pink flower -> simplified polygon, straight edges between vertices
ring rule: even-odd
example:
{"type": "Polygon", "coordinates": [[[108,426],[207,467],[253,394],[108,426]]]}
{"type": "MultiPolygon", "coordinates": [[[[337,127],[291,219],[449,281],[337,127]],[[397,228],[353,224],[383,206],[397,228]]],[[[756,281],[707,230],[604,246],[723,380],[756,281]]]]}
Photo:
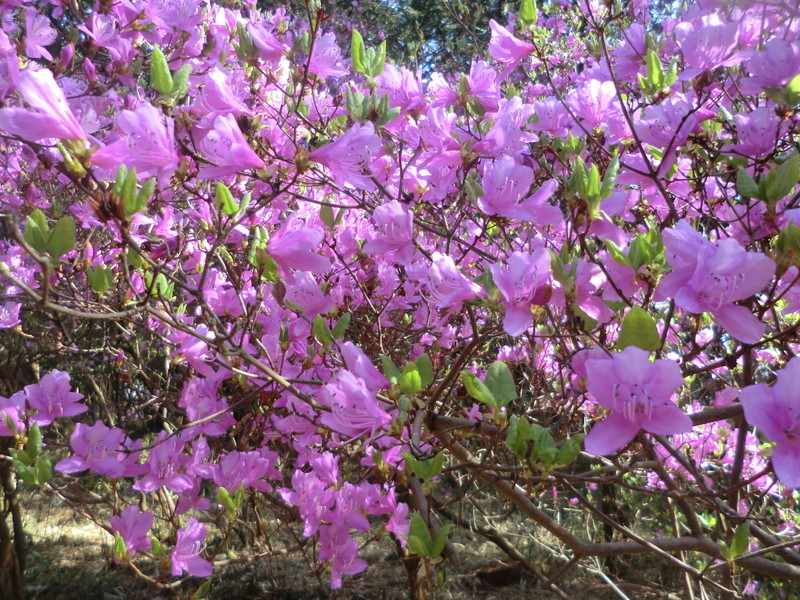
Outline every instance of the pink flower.
{"type": "Polygon", "coordinates": [[[196,128],[199,134],[198,149],[203,156],[210,161],[211,165],[200,164],[199,177],[207,179],[215,179],[232,175],[250,169],[259,169],[265,166],[260,157],[254,152],[243,135],[234,115],[229,113],[217,116],[214,120],[211,128],[196,128]]]}
{"type": "Polygon", "coordinates": [[[301,220],[289,218],[280,229],[271,236],[267,245],[267,252],[274,259],[284,276],[288,276],[292,269],[317,273],[326,273],[330,268],[330,261],[316,252],[323,243],[325,236],[324,231],[320,228],[312,228],[304,226],[301,220]]]}
{"type": "Polygon", "coordinates": [[[147,463],[150,472],[133,485],[134,490],[150,493],[162,487],[166,487],[173,492],[179,493],[192,488],[194,483],[192,477],[178,471],[181,465],[183,442],[174,436],[164,441],[165,434],[159,434],[156,441],[157,445],[150,450],[147,463]]]}
{"type": "Polygon", "coordinates": [[[470,72],[467,79],[470,93],[475,96],[479,103],[488,111],[497,111],[499,107],[500,95],[500,90],[498,80],[498,73],[484,61],[478,60],[474,60],[471,65],[470,72]]]}
{"type": "Polygon", "coordinates": [[[320,402],[331,409],[330,413],[325,411],[320,418],[320,423],[334,431],[352,439],[364,436],[374,437],[377,432],[387,426],[393,417],[381,409],[374,396],[367,387],[364,381],[345,370],[340,370],[334,380],[322,388],[320,402]]]}
{"type": "Polygon", "coordinates": [[[78,402],[84,397],[81,393],[70,391],[70,377],[68,373],[57,370],[53,370],[40,379],[39,383],[26,386],[25,391],[29,405],[38,412],[30,419],[30,423],[42,426],[50,425],[55,419],[62,417],[72,417],[87,411],[88,407],[78,402]]]}
{"type": "Polygon", "coordinates": [[[20,390],[7,398],[0,396],[0,436],[11,436],[15,434],[8,426],[7,420],[9,420],[16,431],[20,432],[25,430],[25,425],[22,419],[25,411],[25,404],[26,396],[24,391],[20,390]]]}
{"type": "Polygon", "coordinates": [[[124,134],[119,140],[100,149],[91,156],[92,163],[106,169],[114,169],[123,163],[130,168],[136,168],[140,176],[145,177],[158,173],[161,178],[168,178],[177,166],[179,159],[175,149],[174,130],[174,122],[149,103],[143,103],[133,111],[124,110],[117,116],[117,125],[124,134]]]}
{"type": "Polygon", "coordinates": [[[21,323],[19,316],[19,312],[22,306],[22,303],[12,302],[10,301],[0,305],[0,329],[11,328],[21,323]]]}
{"type": "Polygon", "coordinates": [[[772,152],[776,146],[776,141],[779,137],[779,126],[781,135],[785,130],[786,122],[781,122],[776,116],[774,110],[768,107],[759,107],[748,113],[739,113],[733,116],[736,126],[736,131],[739,143],[730,145],[725,151],[730,152],[734,151],[749,157],[762,157],[772,152]]]}
{"type": "Polygon", "coordinates": [[[118,428],[110,429],[98,419],[95,424],[91,426],[81,423],[76,424],[75,429],[70,438],[70,443],[75,455],[62,460],[54,466],[56,470],[67,473],[74,473],[88,469],[110,478],[119,478],[126,474],[126,456],[123,450],[123,444],[126,439],[124,432],[118,428]]]}
{"type": "Polygon", "coordinates": [[[309,60],[308,70],[321,78],[334,77],[345,77],[349,75],[349,71],[342,66],[341,52],[336,43],[335,37],[333,33],[326,33],[314,41],[314,45],[309,60]]]}
{"type": "Polygon", "coordinates": [[[239,98],[231,86],[229,74],[216,65],[205,75],[203,80],[204,84],[192,108],[193,112],[211,121],[216,115],[235,114],[251,114],[250,110],[239,98]]]}
{"type": "Polygon", "coordinates": [[[321,164],[329,169],[332,177],[337,186],[342,187],[347,184],[354,187],[370,190],[374,189],[374,184],[363,171],[367,170],[373,155],[377,153],[381,146],[380,138],[375,134],[373,122],[368,122],[363,125],[356,123],[346,132],[336,140],[311,152],[308,156],[310,160],[321,164]]]}
{"type": "Polygon", "coordinates": [[[364,245],[363,252],[367,254],[375,254],[394,253],[394,257],[401,265],[408,265],[412,261],[414,249],[413,236],[413,213],[407,209],[395,199],[374,209],[373,216],[376,224],[377,234],[364,245]]]}
{"type": "Polygon", "coordinates": [[[381,389],[387,388],[391,385],[389,381],[372,363],[363,351],[350,341],[341,344],[341,353],[347,370],[362,380],[369,390],[374,393],[381,389]]]}
{"type": "Polygon", "coordinates": [[[596,79],[591,79],[580,88],[569,94],[567,102],[577,117],[583,120],[585,127],[591,130],[597,127],[606,127],[609,120],[618,115],[620,111],[616,96],[616,89],[612,81],[600,81],[596,79]]]}
{"type": "Polygon", "coordinates": [[[778,479],[788,488],[800,488],[800,396],[797,391],[800,387],[800,357],[795,357],[779,372],[775,384],[771,386],[761,384],[749,386],[742,389],[739,396],[748,423],[758,428],[771,441],[776,443],[772,458],[772,464],[778,479]]]}
{"type": "Polygon", "coordinates": [[[219,464],[211,466],[212,477],[217,486],[222,487],[233,493],[242,485],[246,488],[252,488],[261,491],[271,491],[273,486],[261,480],[265,478],[279,479],[282,475],[274,468],[275,456],[267,457],[256,451],[244,452],[233,450],[221,458],[219,464]]]}
{"type": "Polygon", "coordinates": [[[403,114],[413,111],[424,113],[427,106],[421,83],[418,75],[404,67],[399,68],[387,63],[382,74],[375,78],[379,85],[378,92],[379,97],[387,93],[392,107],[399,107],[403,114]]]}
{"type": "Polygon", "coordinates": [[[549,251],[544,248],[538,248],[531,254],[515,252],[506,260],[506,264],[495,263],[490,268],[493,279],[505,300],[505,314],[503,326],[505,332],[513,336],[521,335],[532,325],[533,317],[530,308],[534,305],[545,305],[553,292],[549,284],[551,259],[549,251]]]}
{"type": "Polygon", "coordinates": [[[142,512],[137,506],[128,506],[121,514],[109,517],[109,521],[113,533],[119,533],[125,543],[126,549],[131,556],[135,555],[138,551],[148,551],[151,547],[151,543],[147,534],[152,527],[154,516],[152,512],[142,512]]]}
{"type": "Polygon", "coordinates": [[[200,555],[204,549],[204,541],[206,534],[206,525],[198,522],[195,518],[190,518],[186,527],[178,531],[176,544],[170,556],[172,566],[171,570],[172,576],[181,576],[184,572],[197,577],[209,577],[213,571],[213,566],[211,562],[200,557],[200,555]]]}
{"type": "Polygon", "coordinates": [[[739,24],[734,22],[725,24],[717,13],[713,13],[691,22],[682,22],[675,26],[675,39],[682,52],[686,68],[680,76],[684,79],[690,79],[703,72],[711,70],[721,66],[728,67],[738,64],[742,61],[742,56],[736,50],[739,33],[739,24]]]}
{"type": "Polygon", "coordinates": [[[584,440],[585,448],[588,453],[599,455],[609,454],[621,448],[634,438],[640,429],[659,435],[669,435],[691,431],[692,421],[671,400],[671,396],[684,383],[678,363],[661,359],[651,363],[647,351],[630,346],[610,357],[592,358],[586,361],[587,389],[600,405],[612,411],[610,415],[595,425],[584,440]]]}
{"type": "Polygon", "coordinates": [[[286,278],[286,291],[285,300],[302,309],[304,316],[309,319],[313,319],[318,315],[327,312],[332,309],[335,305],[331,297],[323,292],[318,284],[315,280],[312,274],[304,271],[298,271],[286,278]]]}
{"type": "Polygon", "coordinates": [[[750,310],[734,303],[746,299],[763,289],[772,278],[776,267],[774,261],[763,254],[745,251],[736,240],[729,238],[715,243],[708,240],[683,220],[673,229],[668,229],[663,232],[664,243],[667,249],[666,257],[673,270],[662,279],[656,293],[656,299],[674,298],[677,305],[690,312],[700,314],[708,311],[719,324],[727,330],[730,335],[745,343],[757,343],[765,331],[765,324],[757,319],[750,310]]]}
{"type": "Polygon", "coordinates": [[[50,26],[49,18],[33,7],[28,7],[25,13],[26,34],[25,37],[25,52],[30,59],[44,58],[48,60],[52,60],[52,56],[46,47],[54,42],[57,38],[58,32],[50,26]]]}
{"type": "Polygon", "coordinates": [[[800,71],[800,41],[789,42],[773,36],[764,46],[764,50],[754,52],[745,68],[750,72],[751,76],[742,82],[742,92],[746,94],[758,94],[764,86],[783,87],[800,71]]]}
{"type": "Polygon", "coordinates": [[[525,58],[535,51],[535,46],[516,37],[507,29],[492,19],[489,23],[490,28],[492,32],[489,44],[489,51],[492,57],[499,62],[511,66],[515,66],[525,58]]]}
{"type": "Polygon", "coordinates": [[[6,132],[31,141],[37,141],[47,138],[78,140],[85,139],[86,135],[68,104],[64,93],[56,82],[51,71],[44,69],[34,71],[29,68],[20,73],[16,89],[31,108],[8,108],[0,109],[0,128],[6,132]]]}
{"type": "Polygon", "coordinates": [[[561,212],[557,207],[546,204],[559,185],[556,180],[549,180],[531,195],[527,195],[533,182],[534,173],[532,169],[524,165],[517,164],[514,158],[506,155],[496,161],[484,161],[483,166],[483,176],[481,181],[484,193],[478,200],[478,207],[487,215],[498,215],[521,220],[532,221],[544,225],[554,224],[562,218],[561,212]]]}
{"type": "Polygon", "coordinates": [[[435,306],[442,308],[448,308],[455,311],[460,310],[465,301],[473,300],[482,290],[479,285],[470,281],[460,272],[453,259],[449,256],[436,251],[431,255],[432,263],[428,276],[427,288],[435,306]]]}

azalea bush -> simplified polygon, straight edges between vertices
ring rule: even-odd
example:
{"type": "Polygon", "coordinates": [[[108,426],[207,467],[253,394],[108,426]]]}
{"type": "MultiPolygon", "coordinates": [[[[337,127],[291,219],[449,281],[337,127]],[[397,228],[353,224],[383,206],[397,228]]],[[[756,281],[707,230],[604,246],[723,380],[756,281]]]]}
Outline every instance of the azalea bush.
{"type": "MultiPolygon", "coordinates": [[[[207,578],[199,597],[226,563],[294,552],[307,557],[323,585],[335,588],[368,569],[367,547],[389,538],[404,561],[413,598],[430,595],[436,570],[458,564],[449,507],[474,500],[488,513],[507,503],[565,559],[538,575],[551,584],[584,558],[646,554],[684,574],[688,595],[728,595],[800,580],[795,507],[800,477],[799,341],[800,209],[797,108],[800,103],[800,14],[792,2],[703,1],[669,18],[646,2],[522,2],[504,22],[490,21],[490,47],[477,49],[469,73],[421,74],[391,63],[383,45],[366,44],[357,29],[345,40],[327,30],[331,16],[312,0],[301,13],[261,12],[250,4],[163,0],[76,2],[3,2],[0,59],[2,206],[0,337],[7,352],[0,409],[0,481],[4,494],[0,533],[1,597],[21,598],[25,547],[16,492],[24,484],[57,496],[109,534],[115,558],[157,586],[191,596],[190,577],[207,578]],[[626,502],[670,516],[647,526],[626,502]],[[574,523],[559,517],[562,502],[584,511],[574,523]]],[[[514,543],[492,532],[502,550],[534,569],[514,543]]]]}

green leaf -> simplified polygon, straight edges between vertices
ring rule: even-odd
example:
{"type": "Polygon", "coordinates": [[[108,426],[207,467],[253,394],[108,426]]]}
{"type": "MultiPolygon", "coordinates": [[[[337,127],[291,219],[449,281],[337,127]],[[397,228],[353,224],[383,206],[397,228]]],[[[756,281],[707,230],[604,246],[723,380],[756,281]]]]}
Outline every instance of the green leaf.
{"type": "Polygon", "coordinates": [[[619,155],[615,153],[606,170],[600,190],[600,199],[607,199],[612,194],[616,181],[620,166],[619,155]]]}
{"type": "Polygon", "coordinates": [[[388,356],[383,354],[379,356],[382,366],[383,373],[389,380],[393,384],[398,383],[400,379],[401,375],[399,370],[388,356]]]}
{"type": "Polygon", "coordinates": [[[785,103],[790,106],[794,106],[800,103],[800,74],[796,74],[783,89],[782,95],[785,100],[785,103]]]}
{"type": "Polygon", "coordinates": [[[31,462],[39,456],[41,452],[43,439],[39,425],[34,424],[29,429],[25,446],[25,451],[30,458],[31,462]]]}
{"type": "Polygon", "coordinates": [[[571,464],[579,454],[581,449],[581,444],[586,434],[581,433],[573,436],[566,441],[558,451],[555,461],[555,464],[562,467],[571,464]]]}
{"type": "Polygon", "coordinates": [[[98,265],[95,267],[89,267],[87,270],[87,280],[93,290],[98,293],[101,294],[107,291],[110,287],[113,281],[113,270],[102,265],[98,265]]]}
{"type": "Polygon", "coordinates": [[[337,321],[332,331],[332,337],[337,340],[342,339],[351,321],[352,315],[350,312],[346,312],[337,321]]]}
{"type": "Polygon", "coordinates": [[[533,446],[531,452],[531,458],[532,462],[540,462],[549,467],[555,463],[559,451],[548,429],[534,423],[531,426],[533,437],[533,446]]]}
{"type": "Polygon", "coordinates": [[[736,187],[739,194],[745,197],[760,199],[760,194],[758,185],[755,181],[747,172],[743,167],[739,167],[737,175],[736,187]]]}
{"type": "Polygon", "coordinates": [[[410,521],[408,539],[408,547],[412,552],[421,556],[430,556],[434,543],[427,525],[422,517],[417,513],[412,513],[410,521]]]}
{"type": "Polygon", "coordinates": [[[633,268],[633,265],[623,251],[612,241],[608,239],[602,239],[603,242],[609,254],[614,261],[623,266],[633,268]]]}
{"type": "Polygon", "coordinates": [[[378,47],[378,51],[375,59],[373,62],[371,76],[376,77],[382,74],[385,66],[386,58],[386,42],[384,39],[378,47]]]}
{"type": "Polygon", "coordinates": [[[160,542],[156,537],[151,534],[150,536],[151,544],[151,551],[155,558],[160,559],[166,556],[165,550],[160,542]]]}
{"type": "Polygon", "coordinates": [[[648,312],[641,308],[634,306],[628,312],[623,319],[620,334],[617,343],[619,349],[623,349],[629,346],[634,346],[643,350],[650,352],[657,350],[660,345],[660,337],[654,319],[648,312]]]}
{"type": "Polygon", "coordinates": [[[52,467],[50,459],[45,456],[40,456],[34,464],[34,469],[35,485],[43,485],[51,479],[52,475],[52,467]]]}
{"type": "Polygon", "coordinates": [[[422,390],[423,388],[422,380],[420,372],[415,362],[409,362],[404,368],[399,380],[399,385],[404,394],[412,395],[422,390]]]}
{"type": "Polygon", "coordinates": [[[131,168],[126,175],[121,190],[120,195],[123,200],[126,215],[130,215],[135,213],[137,208],[137,186],[138,180],[136,168],[131,168]]]}
{"type": "Polygon", "coordinates": [[[538,16],[538,11],[534,0],[522,0],[519,11],[517,12],[517,16],[522,23],[527,26],[536,24],[538,16]]]}
{"type": "Polygon", "coordinates": [[[312,327],[312,332],[316,340],[323,345],[323,347],[328,348],[333,342],[333,338],[329,327],[323,316],[318,314],[315,318],[312,327]]]}
{"type": "Polygon", "coordinates": [[[793,189],[800,179],[800,162],[798,154],[794,153],[785,160],[781,166],[776,169],[772,169],[767,176],[766,181],[766,201],[771,203],[779,200],[791,193],[793,189]]]}
{"type": "Polygon", "coordinates": [[[431,547],[430,556],[435,557],[440,555],[444,549],[449,531],[454,526],[451,524],[447,524],[441,528],[435,539],[434,539],[431,547]]]}
{"type": "Polygon", "coordinates": [[[529,423],[526,418],[521,418],[516,415],[511,415],[509,422],[509,426],[506,435],[506,445],[515,455],[521,458],[525,457],[528,453],[528,440],[532,439],[532,431],[529,423]]]}
{"type": "Polygon", "coordinates": [[[749,523],[745,522],[738,526],[731,541],[730,550],[730,558],[733,559],[747,552],[749,545],[750,532],[749,523]]]}
{"type": "MultiPolygon", "coordinates": [[[[207,578],[202,584],[192,595],[189,600],[203,600],[205,596],[211,588],[214,581],[215,580],[211,578],[207,578]]],[[[233,553],[234,560],[236,557],[235,553],[233,553]]]]}
{"type": "Polygon", "coordinates": [[[36,209],[28,217],[26,221],[26,226],[23,235],[24,240],[39,253],[44,253],[46,248],[48,239],[50,236],[50,231],[44,215],[41,210],[36,209]]]}
{"type": "Polygon", "coordinates": [[[663,81],[663,67],[657,53],[652,49],[648,49],[646,56],[647,76],[647,81],[650,86],[650,91],[657,91],[661,89],[663,81]]]}
{"type": "Polygon", "coordinates": [[[226,216],[231,216],[237,213],[239,209],[238,205],[235,201],[228,187],[223,183],[219,182],[216,186],[215,197],[215,206],[226,216]]]}
{"type": "Polygon", "coordinates": [[[129,217],[133,214],[144,211],[154,192],[156,183],[156,177],[151,177],[143,184],[136,196],[134,211],[127,213],[129,217]]]}
{"type": "Polygon", "coordinates": [[[178,100],[182,98],[187,93],[189,86],[189,78],[192,72],[192,64],[186,63],[179,68],[173,75],[173,87],[170,95],[173,99],[178,100]]]}
{"type": "Polygon", "coordinates": [[[462,380],[466,388],[469,395],[473,398],[490,406],[495,410],[499,410],[500,406],[489,388],[469,370],[463,370],[461,373],[462,380]]]}
{"type": "Polygon", "coordinates": [[[158,47],[154,47],[151,57],[150,72],[150,80],[152,87],[162,94],[169,94],[173,88],[173,80],[169,66],[162,52],[158,47]]]}
{"type": "Polygon", "coordinates": [[[421,354],[415,361],[421,380],[422,386],[425,387],[429,386],[433,381],[433,367],[431,359],[428,354],[421,354]]]}
{"type": "Polygon", "coordinates": [[[113,554],[115,558],[121,562],[125,563],[130,560],[130,556],[127,550],[124,540],[119,532],[115,532],[113,547],[113,554]]]}
{"type": "Polygon", "coordinates": [[[353,67],[356,71],[363,74],[367,74],[364,63],[364,57],[365,49],[363,39],[360,33],[354,28],[351,33],[351,59],[353,67]]]}
{"type": "Polygon", "coordinates": [[[503,407],[518,397],[513,376],[507,365],[501,361],[495,361],[489,368],[485,380],[485,385],[499,405],[503,407]]]}
{"type": "Polygon", "coordinates": [[[326,204],[322,204],[320,207],[320,218],[323,223],[329,228],[327,229],[333,230],[335,225],[335,219],[333,209],[330,205],[326,204]]]}
{"type": "Polygon", "coordinates": [[[404,451],[404,464],[418,477],[424,481],[427,481],[441,474],[443,467],[444,457],[444,453],[440,451],[433,458],[423,460],[417,459],[407,451],[404,451]]]}

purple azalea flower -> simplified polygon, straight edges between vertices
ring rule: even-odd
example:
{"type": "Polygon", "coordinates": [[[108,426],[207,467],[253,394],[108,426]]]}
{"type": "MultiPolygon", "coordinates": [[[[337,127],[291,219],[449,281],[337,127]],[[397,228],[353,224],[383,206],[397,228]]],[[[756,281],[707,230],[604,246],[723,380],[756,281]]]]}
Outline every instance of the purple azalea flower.
{"type": "Polygon", "coordinates": [[[363,247],[363,252],[367,254],[380,254],[393,252],[397,262],[403,265],[411,264],[414,250],[413,235],[413,213],[407,210],[396,199],[378,207],[374,210],[373,217],[377,226],[377,232],[374,238],[370,239],[363,247]]]}
{"type": "Polygon", "coordinates": [[[78,140],[85,139],[86,134],[70,108],[64,93],[55,80],[51,71],[44,69],[34,71],[29,68],[20,73],[16,87],[22,97],[31,109],[15,107],[0,109],[0,129],[13,135],[17,135],[27,140],[38,141],[47,138],[78,140]]]}
{"type": "Polygon", "coordinates": [[[54,466],[56,470],[67,473],[74,473],[88,469],[105,476],[112,478],[119,478],[125,474],[126,466],[124,462],[123,444],[126,438],[124,432],[118,428],[108,428],[99,419],[92,427],[82,423],[76,424],[75,429],[70,438],[70,443],[75,455],[62,460],[54,466]]]}
{"type": "Polygon", "coordinates": [[[197,577],[209,577],[213,571],[213,565],[210,561],[199,557],[204,548],[204,541],[206,534],[206,525],[198,522],[195,518],[190,518],[186,527],[178,531],[176,544],[170,556],[172,566],[171,570],[172,576],[181,576],[184,572],[197,577]]]}
{"type": "Polygon", "coordinates": [[[58,36],[58,32],[50,26],[50,21],[47,16],[43,14],[34,7],[28,7],[25,13],[26,32],[25,41],[25,51],[28,57],[32,59],[43,58],[49,60],[53,60],[52,56],[46,47],[54,42],[58,36]]]}
{"type": "Polygon", "coordinates": [[[493,279],[505,300],[505,314],[503,326],[507,334],[514,336],[520,335],[531,326],[533,320],[531,309],[532,305],[545,305],[553,292],[549,284],[551,257],[547,249],[539,248],[531,254],[515,252],[506,260],[506,264],[495,263],[490,268],[493,279]]]}
{"type": "Polygon", "coordinates": [[[241,131],[234,115],[230,113],[216,116],[211,127],[207,128],[195,127],[199,136],[198,147],[202,155],[210,161],[213,165],[201,165],[198,176],[204,179],[214,179],[230,176],[249,169],[259,169],[265,166],[264,162],[252,149],[241,131]]]}
{"type": "Polygon", "coordinates": [[[109,522],[114,533],[119,533],[125,543],[127,551],[131,556],[135,555],[138,551],[148,551],[151,547],[151,543],[147,534],[152,527],[154,516],[152,512],[142,512],[137,506],[128,506],[120,515],[116,515],[109,518],[109,522]]]}
{"type": "Polygon", "coordinates": [[[747,422],[761,430],[768,440],[776,443],[772,458],[772,464],[776,474],[782,484],[788,488],[800,488],[800,396],[797,392],[800,387],[800,357],[795,357],[779,372],[775,384],[771,386],[761,384],[749,386],[742,389],[739,396],[747,422]]]}
{"type": "Polygon", "coordinates": [[[489,23],[491,31],[491,38],[489,44],[489,51],[492,57],[499,62],[513,67],[535,51],[535,47],[531,44],[520,39],[514,36],[513,33],[492,19],[489,23]]]}
{"type": "Polygon", "coordinates": [[[281,475],[274,467],[274,459],[267,458],[257,451],[241,452],[234,450],[223,456],[218,464],[211,466],[213,479],[217,486],[226,488],[229,492],[235,492],[241,484],[246,488],[252,488],[262,491],[271,491],[273,486],[261,480],[267,477],[279,479],[281,475]]]}
{"type": "Polygon", "coordinates": [[[0,436],[13,436],[14,432],[8,427],[7,419],[10,419],[12,426],[18,431],[25,431],[25,425],[22,419],[25,411],[25,403],[26,395],[24,391],[20,390],[7,398],[0,396],[0,436]]]}
{"type": "Polygon", "coordinates": [[[498,74],[486,61],[476,60],[472,62],[467,81],[469,87],[470,93],[474,95],[480,104],[488,111],[498,111],[501,94],[498,79],[498,74]]]}
{"type": "Polygon", "coordinates": [[[497,160],[483,162],[482,187],[485,195],[478,199],[478,207],[487,215],[498,215],[516,219],[533,221],[543,225],[556,223],[562,216],[559,209],[546,204],[559,185],[556,180],[549,180],[529,197],[528,192],[533,182],[533,170],[525,165],[517,164],[512,156],[504,156],[497,160]]]}
{"type": "Polygon", "coordinates": [[[335,35],[332,33],[326,33],[314,41],[314,45],[309,59],[308,70],[321,78],[334,77],[345,77],[350,75],[350,71],[344,68],[342,64],[341,52],[336,43],[335,35]]]}
{"type": "Polygon", "coordinates": [[[286,282],[286,292],[285,299],[295,305],[303,309],[303,315],[309,319],[313,319],[318,315],[327,312],[332,309],[335,305],[330,295],[324,293],[315,280],[312,274],[304,271],[298,271],[292,274],[291,279],[287,277],[286,282]]]}
{"type": "Polygon", "coordinates": [[[180,439],[173,437],[163,442],[164,434],[160,434],[157,439],[157,445],[151,449],[147,462],[150,472],[133,485],[133,489],[144,492],[153,492],[163,486],[174,492],[179,493],[192,488],[194,483],[193,478],[186,474],[178,471],[181,466],[182,451],[184,443],[180,439]]]}
{"type": "Polygon", "coordinates": [[[88,407],[78,402],[84,397],[80,392],[70,392],[70,377],[68,373],[57,370],[53,370],[42,378],[39,383],[26,386],[25,391],[29,406],[37,411],[30,419],[30,423],[42,426],[50,425],[55,419],[62,417],[72,417],[87,411],[88,407]]]}
{"type": "Polygon", "coordinates": [[[733,303],[746,299],[763,289],[772,278],[776,267],[774,261],[763,254],[745,251],[736,240],[730,238],[714,243],[705,238],[687,223],[682,220],[675,229],[668,229],[663,232],[664,243],[667,249],[667,259],[673,270],[663,278],[657,290],[656,300],[673,298],[678,306],[690,312],[699,314],[707,312],[734,337],[745,343],[757,343],[765,332],[765,325],[754,316],[748,308],[733,303]]]}
{"type": "Polygon", "coordinates": [[[586,361],[587,389],[600,405],[612,411],[610,415],[595,425],[584,440],[585,448],[588,453],[599,455],[609,454],[625,446],[642,429],[654,434],[669,435],[691,431],[693,421],[671,401],[671,396],[684,383],[678,363],[661,359],[651,363],[648,352],[630,345],[620,353],[600,358],[591,358],[586,361]]]}
{"type": "Polygon", "coordinates": [[[331,408],[330,412],[324,412],[320,419],[320,423],[334,431],[353,439],[363,436],[373,436],[391,422],[392,417],[387,412],[383,411],[364,381],[346,370],[340,370],[334,380],[322,388],[320,402],[331,408]]]}
{"type": "Polygon", "coordinates": [[[350,341],[342,343],[340,348],[346,368],[357,377],[363,380],[368,389],[376,394],[378,390],[390,387],[391,383],[372,363],[363,351],[350,341]]]}
{"type": "Polygon", "coordinates": [[[440,308],[448,308],[456,311],[460,310],[465,301],[474,300],[477,295],[481,293],[481,287],[477,284],[470,281],[460,272],[453,259],[449,256],[436,251],[431,256],[433,262],[430,269],[427,282],[427,288],[434,305],[440,308]]]}
{"type": "Polygon", "coordinates": [[[317,273],[326,273],[330,268],[330,261],[316,252],[322,244],[325,238],[324,231],[320,228],[305,227],[300,220],[290,219],[276,232],[271,237],[267,246],[267,252],[274,259],[284,276],[288,276],[292,269],[317,273]]]}
{"type": "Polygon", "coordinates": [[[149,103],[143,103],[133,111],[125,110],[120,112],[116,120],[118,127],[125,135],[116,141],[100,149],[91,156],[92,163],[106,169],[114,169],[122,164],[138,170],[140,176],[146,177],[156,173],[163,179],[168,177],[178,165],[179,159],[175,149],[174,130],[174,122],[149,103]]]}
{"type": "Polygon", "coordinates": [[[681,22],[674,28],[676,41],[682,52],[686,68],[680,77],[684,79],[690,79],[703,72],[711,70],[721,66],[728,67],[738,64],[742,61],[743,57],[740,52],[736,52],[739,35],[739,24],[735,22],[727,23],[723,22],[717,13],[713,13],[691,22],[681,22]]]}
{"type": "Polygon", "coordinates": [[[381,148],[381,140],[375,133],[373,122],[368,122],[363,125],[356,123],[346,132],[334,141],[311,152],[308,156],[310,160],[318,163],[328,168],[335,183],[338,187],[343,187],[347,184],[351,186],[371,190],[375,187],[369,176],[362,173],[367,168],[373,156],[381,148]]]}

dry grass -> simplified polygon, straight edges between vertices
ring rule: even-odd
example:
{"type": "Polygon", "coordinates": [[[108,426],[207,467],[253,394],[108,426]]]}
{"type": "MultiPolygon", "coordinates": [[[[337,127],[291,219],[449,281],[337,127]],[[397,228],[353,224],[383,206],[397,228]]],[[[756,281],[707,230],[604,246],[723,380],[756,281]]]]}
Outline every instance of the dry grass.
{"type": "MultiPolygon", "coordinates": [[[[77,516],[54,499],[26,493],[22,499],[25,509],[25,525],[30,543],[26,587],[29,600],[145,600],[181,597],[175,593],[155,590],[124,565],[115,565],[111,557],[111,537],[87,519],[77,516]]],[[[571,600],[607,600],[627,597],[633,600],[679,600],[683,594],[654,583],[659,576],[631,562],[625,583],[616,584],[618,592],[601,576],[580,568],[574,569],[558,583],[561,593],[536,587],[540,582],[511,563],[508,557],[479,535],[463,530],[452,536],[461,563],[459,572],[449,567],[447,577],[436,582],[436,597],[445,600],[560,600],[565,597],[571,600]]],[[[206,596],[207,600],[313,600],[327,598],[342,600],[399,600],[408,598],[408,582],[406,573],[393,545],[387,540],[367,548],[365,557],[371,565],[363,574],[345,580],[344,588],[332,594],[326,587],[328,579],[323,572],[318,579],[313,572],[314,563],[308,563],[299,554],[262,558],[251,563],[226,565],[215,570],[214,585],[206,596]]],[[[503,528],[523,548],[537,568],[552,575],[563,562],[548,548],[546,540],[537,540],[519,524],[509,519],[503,528]]],[[[189,596],[201,582],[189,579],[179,590],[189,596]]]]}

